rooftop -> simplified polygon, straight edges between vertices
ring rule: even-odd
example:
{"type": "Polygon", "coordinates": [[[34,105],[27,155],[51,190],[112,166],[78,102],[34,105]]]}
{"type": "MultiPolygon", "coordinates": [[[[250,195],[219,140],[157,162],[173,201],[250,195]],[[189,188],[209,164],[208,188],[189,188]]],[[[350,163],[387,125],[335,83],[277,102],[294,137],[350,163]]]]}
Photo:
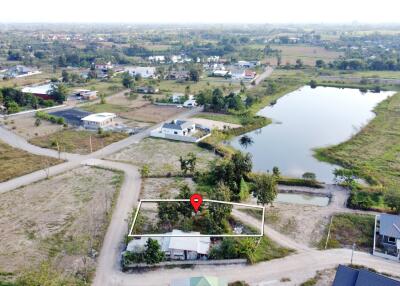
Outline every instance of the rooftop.
{"type": "Polygon", "coordinates": [[[228,285],[227,282],[217,277],[207,276],[201,276],[199,277],[194,277],[183,279],[179,279],[172,281],[171,286],[224,286],[228,285]]]}
{"type": "Polygon", "coordinates": [[[383,235],[400,239],[400,215],[382,214],[380,216],[380,227],[379,232],[382,236],[383,235]]]}
{"type": "Polygon", "coordinates": [[[22,90],[23,93],[41,94],[49,94],[52,88],[53,84],[46,84],[44,85],[28,87],[24,87],[22,90]]]}
{"type": "Polygon", "coordinates": [[[106,113],[99,113],[91,114],[81,119],[83,121],[100,122],[102,122],[109,119],[114,118],[117,116],[113,113],[108,113],[104,112],[106,113]]]}
{"type": "Polygon", "coordinates": [[[400,286],[400,282],[379,274],[363,269],[356,269],[341,265],[339,265],[334,281],[332,286],[400,286]]]}
{"type": "Polygon", "coordinates": [[[175,120],[169,123],[164,123],[162,127],[163,128],[173,129],[178,130],[183,130],[192,126],[193,126],[194,123],[189,121],[177,120],[175,120]]]}

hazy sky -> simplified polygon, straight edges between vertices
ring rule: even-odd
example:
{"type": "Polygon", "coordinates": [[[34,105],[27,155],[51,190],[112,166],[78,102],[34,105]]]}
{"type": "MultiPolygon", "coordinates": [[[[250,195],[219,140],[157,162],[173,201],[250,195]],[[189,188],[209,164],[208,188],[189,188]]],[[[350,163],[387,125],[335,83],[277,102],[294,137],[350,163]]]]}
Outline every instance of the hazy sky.
{"type": "Polygon", "coordinates": [[[272,0],[254,0],[250,1],[238,0],[109,0],[18,0],[7,1],[2,0],[0,4],[0,22],[124,22],[157,23],[230,23],[234,22],[243,23],[334,23],[358,21],[364,23],[377,23],[400,22],[399,12],[400,0],[272,0]]]}

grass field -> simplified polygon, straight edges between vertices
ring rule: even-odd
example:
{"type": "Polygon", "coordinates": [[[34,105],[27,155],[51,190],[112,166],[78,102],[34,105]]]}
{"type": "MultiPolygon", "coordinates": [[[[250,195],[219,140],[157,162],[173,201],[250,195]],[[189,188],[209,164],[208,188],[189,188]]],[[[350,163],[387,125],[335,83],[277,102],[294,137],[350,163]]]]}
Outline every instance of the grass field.
{"type": "Polygon", "coordinates": [[[400,184],[400,93],[398,93],[393,96],[380,103],[375,109],[376,117],[365,127],[358,133],[349,140],[341,144],[326,148],[318,149],[316,154],[317,158],[338,164],[344,167],[356,170],[358,174],[365,178],[370,182],[390,188],[397,188],[400,184]]]}
{"type": "Polygon", "coordinates": [[[19,149],[14,148],[0,141],[0,183],[11,179],[17,177],[54,165],[61,163],[62,161],[53,158],[35,155],[29,153],[19,149]]]}
{"type": "Polygon", "coordinates": [[[84,84],[75,86],[73,89],[78,89],[80,88],[85,89],[89,89],[98,91],[101,94],[105,94],[103,95],[108,96],[116,93],[125,89],[127,89],[122,85],[121,78],[117,76],[107,81],[92,80],[84,84]]]}
{"type": "MultiPolygon", "coordinates": [[[[337,214],[333,216],[330,234],[330,237],[327,244],[327,248],[341,248],[343,247],[350,248],[355,242],[357,249],[368,251],[372,250],[373,243],[374,231],[375,216],[371,215],[351,214],[337,214]]],[[[320,248],[324,248],[326,241],[326,236],[320,241],[320,248]]],[[[327,229],[326,234],[329,233],[327,229]]]]}
{"type": "Polygon", "coordinates": [[[110,144],[121,140],[127,137],[128,135],[124,133],[105,133],[101,135],[93,132],[87,131],[64,130],[48,135],[32,138],[29,143],[42,147],[57,150],[57,141],[61,151],[82,154],[87,154],[91,152],[90,145],[90,138],[91,136],[92,150],[93,152],[102,148],[110,144]]]}
{"type": "Polygon", "coordinates": [[[250,255],[250,259],[249,259],[251,263],[257,263],[262,261],[266,261],[270,260],[284,257],[294,252],[293,250],[279,246],[279,245],[270,239],[266,236],[263,236],[259,244],[254,252],[250,255]]]}
{"type": "Polygon", "coordinates": [[[116,113],[118,114],[123,112],[127,112],[130,110],[129,107],[128,107],[121,105],[113,104],[109,103],[106,103],[102,104],[93,104],[81,106],[80,108],[86,111],[94,113],[98,113],[107,112],[116,113]]]}
{"type": "MultiPolygon", "coordinates": [[[[304,45],[272,45],[271,48],[273,49],[277,49],[282,51],[282,57],[281,64],[285,65],[286,63],[295,64],[297,59],[302,59],[303,63],[307,65],[314,66],[316,60],[321,59],[326,62],[330,62],[339,57],[342,53],[327,50],[321,47],[317,47],[304,45]]],[[[274,65],[277,63],[276,57],[267,57],[267,61],[274,65]]]]}

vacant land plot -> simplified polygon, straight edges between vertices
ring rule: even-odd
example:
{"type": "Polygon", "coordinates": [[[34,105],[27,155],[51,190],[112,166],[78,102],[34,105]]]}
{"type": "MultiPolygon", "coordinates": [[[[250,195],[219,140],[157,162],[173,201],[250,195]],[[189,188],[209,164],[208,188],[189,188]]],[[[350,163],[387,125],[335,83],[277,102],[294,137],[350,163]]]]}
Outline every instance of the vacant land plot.
{"type": "Polygon", "coordinates": [[[121,151],[107,157],[107,159],[130,163],[138,166],[149,165],[151,175],[164,175],[168,173],[175,174],[180,172],[180,164],[179,160],[180,156],[186,156],[189,152],[193,152],[197,158],[196,169],[203,169],[207,168],[209,162],[218,157],[211,152],[201,148],[194,144],[160,139],[148,138],[143,140],[139,143],[131,146],[121,151]]]}
{"type": "Polygon", "coordinates": [[[132,120],[136,121],[143,122],[157,123],[168,119],[172,117],[177,116],[185,110],[179,109],[174,106],[159,106],[150,104],[152,105],[147,105],[141,108],[136,109],[132,109],[128,111],[122,112],[120,114],[121,117],[132,120]]]}
{"type": "MultiPolygon", "coordinates": [[[[297,59],[301,59],[304,64],[314,66],[316,60],[321,59],[327,62],[333,61],[333,60],[338,58],[342,53],[327,50],[321,47],[308,46],[304,45],[274,45],[270,48],[281,50],[282,52],[282,58],[281,62],[284,66],[286,63],[295,64],[297,59]]],[[[267,57],[267,61],[276,66],[277,62],[276,57],[267,57]]]]}
{"type": "Polygon", "coordinates": [[[4,127],[13,132],[25,138],[26,139],[30,139],[37,136],[43,136],[62,130],[64,126],[60,125],[51,123],[45,120],[41,120],[41,124],[37,127],[35,124],[36,119],[34,113],[30,113],[32,114],[28,114],[16,117],[12,117],[7,119],[0,119],[0,124],[3,124],[4,127]]]}
{"type": "Polygon", "coordinates": [[[240,124],[228,123],[229,122],[218,121],[201,117],[196,116],[196,117],[189,119],[193,122],[207,127],[210,129],[215,129],[222,130],[228,128],[237,128],[241,126],[240,124]]]}
{"type": "Polygon", "coordinates": [[[3,182],[13,178],[21,176],[54,165],[61,163],[62,161],[53,158],[35,155],[29,153],[20,149],[17,149],[10,146],[1,141],[0,142],[0,182],[3,182]]]}
{"type": "Polygon", "coordinates": [[[41,147],[48,148],[65,152],[75,153],[82,154],[87,154],[103,148],[108,145],[121,140],[129,136],[125,133],[113,132],[105,132],[101,134],[89,131],[66,130],[62,130],[48,135],[36,137],[28,141],[33,144],[41,147]]]}
{"type": "Polygon", "coordinates": [[[104,95],[107,96],[114,94],[121,91],[125,89],[126,88],[122,86],[121,79],[120,77],[115,77],[111,79],[106,81],[92,80],[82,85],[78,85],[73,88],[76,89],[80,89],[78,88],[95,90],[104,95]]]}
{"type": "MultiPolygon", "coordinates": [[[[367,251],[371,251],[373,246],[374,228],[375,220],[375,216],[371,215],[353,214],[338,214],[333,216],[332,221],[329,240],[327,246],[329,248],[340,248],[344,247],[351,248],[354,243],[358,249],[361,249],[367,251]]],[[[321,239],[321,246],[324,247],[326,242],[326,235],[322,241],[321,239]]]]}
{"type": "Polygon", "coordinates": [[[141,199],[171,199],[176,197],[179,193],[180,189],[183,185],[187,185],[193,189],[194,189],[194,183],[192,179],[186,178],[146,178],[142,184],[142,188],[140,196],[141,199]]]}
{"type": "MultiPolygon", "coordinates": [[[[81,167],[74,170],[28,186],[0,195],[0,227],[1,231],[0,240],[0,273],[11,272],[18,276],[20,273],[43,270],[37,266],[45,261],[50,265],[51,269],[60,275],[69,278],[69,283],[59,284],[47,280],[48,285],[78,285],[77,281],[88,281],[95,268],[95,254],[99,251],[112,209],[112,202],[123,178],[121,174],[106,170],[88,167],[81,167]]],[[[23,285],[33,285],[28,283],[23,285]]]]}
{"type": "Polygon", "coordinates": [[[166,80],[162,81],[156,85],[162,92],[185,92],[186,87],[189,86],[190,88],[190,92],[194,94],[205,89],[209,89],[220,88],[226,90],[227,92],[236,90],[240,88],[240,82],[236,81],[227,80],[222,78],[208,77],[205,74],[204,77],[198,82],[189,81],[179,82],[172,80],[166,80]]]}

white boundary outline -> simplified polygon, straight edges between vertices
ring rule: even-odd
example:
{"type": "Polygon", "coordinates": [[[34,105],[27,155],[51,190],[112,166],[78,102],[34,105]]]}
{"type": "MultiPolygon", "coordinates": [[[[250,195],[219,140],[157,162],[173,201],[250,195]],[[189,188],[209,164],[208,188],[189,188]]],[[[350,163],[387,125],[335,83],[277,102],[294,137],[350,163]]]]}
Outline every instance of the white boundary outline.
{"type": "Polygon", "coordinates": [[[231,202],[214,200],[207,199],[203,199],[203,202],[209,202],[225,204],[241,206],[249,208],[253,208],[262,209],[262,216],[260,228],[261,229],[260,234],[236,234],[214,235],[208,235],[204,234],[194,235],[183,235],[151,234],[139,234],[141,235],[132,234],[134,226],[136,222],[142,203],[151,202],[190,202],[190,199],[141,199],[139,202],[133,221],[132,225],[129,232],[128,237],[263,237],[264,231],[265,207],[262,206],[231,202]]]}

